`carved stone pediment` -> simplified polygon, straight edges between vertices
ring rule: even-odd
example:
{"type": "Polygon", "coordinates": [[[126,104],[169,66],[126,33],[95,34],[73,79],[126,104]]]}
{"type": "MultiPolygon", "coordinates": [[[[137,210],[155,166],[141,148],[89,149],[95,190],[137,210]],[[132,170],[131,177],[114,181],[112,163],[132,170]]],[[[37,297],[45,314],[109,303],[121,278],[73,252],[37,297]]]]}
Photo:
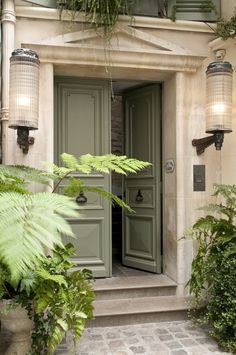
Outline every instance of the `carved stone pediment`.
{"type": "Polygon", "coordinates": [[[146,70],[159,70],[160,72],[195,71],[197,67],[201,64],[204,58],[193,52],[176,44],[144,31],[127,25],[123,25],[116,28],[108,46],[104,44],[104,40],[102,36],[93,29],[83,30],[47,38],[36,42],[25,43],[21,46],[27,46],[37,51],[42,62],[50,62],[59,65],[77,65],[103,67],[107,66],[107,58],[112,61],[112,67],[123,68],[132,68],[146,70]]]}
{"type": "MultiPolygon", "coordinates": [[[[150,34],[142,30],[133,28],[129,26],[124,26],[121,28],[117,27],[110,41],[109,45],[111,50],[121,50],[135,51],[139,52],[144,50],[146,52],[157,52],[162,51],[180,55],[194,55],[194,53],[182,47],[156,36],[150,34]]],[[[97,32],[93,29],[83,30],[47,38],[37,42],[34,42],[34,44],[43,45],[52,45],[61,46],[76,45],[79,47],[93,47],[104,49],[104,40],[102,36],[97,32]]]]}

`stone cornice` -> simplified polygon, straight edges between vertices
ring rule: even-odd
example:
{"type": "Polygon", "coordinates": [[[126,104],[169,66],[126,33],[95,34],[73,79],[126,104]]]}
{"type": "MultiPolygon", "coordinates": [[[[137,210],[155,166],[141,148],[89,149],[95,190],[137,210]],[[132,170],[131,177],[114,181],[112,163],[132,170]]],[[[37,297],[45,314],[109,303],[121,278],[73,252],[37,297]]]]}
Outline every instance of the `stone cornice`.
{"type": "MultiPolygon", "coordinates": [[[[153,28],[166,30],[185,31],[208,33],[212,33],[215,26],[214,24],[210,24],[210,28],[207,23],[191,21],[176,21],[174,22],[168,19],[164,19],[148,17],[137,16],[134,21],[135,23],[135,27],[153,28]]],[[[16,6],[16,15],[19,19],[20,17],[29,18],[33,18],[49,20],[59,20],[58,10],[54,9],[50,9],[41,7],[34,7],[16,6]]],[[[120,16],[119,21],[129,24],[130,20],[128,16],[120,16]]],[[[61,18],[65,21],[71,21],[71,16],[68,14],[64,14],[61,18]]],[[[75,21],[84,22],[84,18],[81,14],[75,17],[75,21]]]]}
{"type": "MultiPolygon", "coordinates": [[[[187,55],[182,55],[163,52],[161,53],[149,53],[125,50],[111,50],[110,55],[113,67],[128,68],[155,70],[165,72],[175,72],[179,71],[186,72],[195,72],[205,58],[201,56],[187,55]]],[[[29,47],[34,50],[39,54],[40,60],[43,63],[52,63],[56,65],[82,65],[104,67],[107,65],[107,58],[105,58],[104,49],[86,46],[80,47],[67,44],[63,46],[27,43],[23,43],[23,47],[29,47]]]]}

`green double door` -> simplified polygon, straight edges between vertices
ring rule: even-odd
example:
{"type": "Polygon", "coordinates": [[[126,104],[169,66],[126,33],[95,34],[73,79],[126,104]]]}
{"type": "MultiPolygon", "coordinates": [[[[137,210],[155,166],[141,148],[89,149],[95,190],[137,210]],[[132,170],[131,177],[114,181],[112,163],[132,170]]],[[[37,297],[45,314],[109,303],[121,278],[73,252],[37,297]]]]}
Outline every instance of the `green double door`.
{"type": "MultiPolygon", "coordinates": [[[[124,96],[125,120],[124,124],[125,146],[125,155],[151,162],[152,166],[136,175],[130,175],[125,178],[123,183],[125,200],[136,212],[132,214],[124,212],[123,219],[123,244],[122,259],[124,265],[156,273],[161,272],[161,199],[160,182],[161,178],[160,147],[160,111],[161,99],[160,86],[156,84],[141,89],[130,91],[124,96]]],[[[95,155],[101,155],[110,153],[111,135],[110,83],[106,81],[65,78],[57,77],[55,81],[55,161],[62,152],[66,152],[78,156],[89,153],[95,155]]],[[[69,220],[77,237],[73,241],[78,255],[75,259],[79,266],[90,268],[93,272],[95,277],[112,277],[112,258],[111,207],[109,203],[93,193],[86,192],[86,203],[78,206],[80,210],[80,218],[69,220]]],[[[78,172],[74,175],[85,181],[87,186],[99,186],[111,191],[111,181],[110,176],[97,173],[86,175],[78,172]]]]}

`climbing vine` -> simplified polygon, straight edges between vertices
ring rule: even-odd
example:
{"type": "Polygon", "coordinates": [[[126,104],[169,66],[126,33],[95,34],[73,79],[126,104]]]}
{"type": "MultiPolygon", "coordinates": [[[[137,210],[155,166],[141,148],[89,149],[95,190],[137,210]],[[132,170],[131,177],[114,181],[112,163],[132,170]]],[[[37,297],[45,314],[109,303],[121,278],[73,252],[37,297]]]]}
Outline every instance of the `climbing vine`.
{"type": "Polygon", "coordinates": [[[59,7],[60,13],[63,11],[71,11],[73,17],[76,12],[80,12],[84,14],[85,19],[89,22],[94,24],[97,30],[105,39],[109,41],[112,36],[114,32],[115,26],[118,20],[119,15],[125,14],[130,16],[132,22],[131,7],[133,6],[133,2],[129,0],[66,0],[61,0],[59,3],[59,7]]]}

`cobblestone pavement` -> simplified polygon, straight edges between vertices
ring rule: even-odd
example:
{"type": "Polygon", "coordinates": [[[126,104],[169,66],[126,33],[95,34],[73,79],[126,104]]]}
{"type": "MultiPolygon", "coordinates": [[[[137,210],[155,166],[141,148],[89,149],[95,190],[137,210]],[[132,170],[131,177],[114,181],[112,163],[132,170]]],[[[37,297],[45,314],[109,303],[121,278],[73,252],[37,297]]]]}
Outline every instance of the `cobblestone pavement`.
{"type": "MultiPolygon", "coordinates": [[[[189,321],[177,321],[173,322],[151,323],[123,326],[108,327],[92,328],[86,329],[84,334],[77,346],[76,355],[132,355],[136,354],[155,355],[207,355],[211,354],[218,355],[229,354],[219,350],[215,341],[208,336],[207,331],[196,327],[189,321]]],[[[67,345],[63,345],[56,353],[58,355],[69,355],[69,351],[65,349],[67,345]]]]}

